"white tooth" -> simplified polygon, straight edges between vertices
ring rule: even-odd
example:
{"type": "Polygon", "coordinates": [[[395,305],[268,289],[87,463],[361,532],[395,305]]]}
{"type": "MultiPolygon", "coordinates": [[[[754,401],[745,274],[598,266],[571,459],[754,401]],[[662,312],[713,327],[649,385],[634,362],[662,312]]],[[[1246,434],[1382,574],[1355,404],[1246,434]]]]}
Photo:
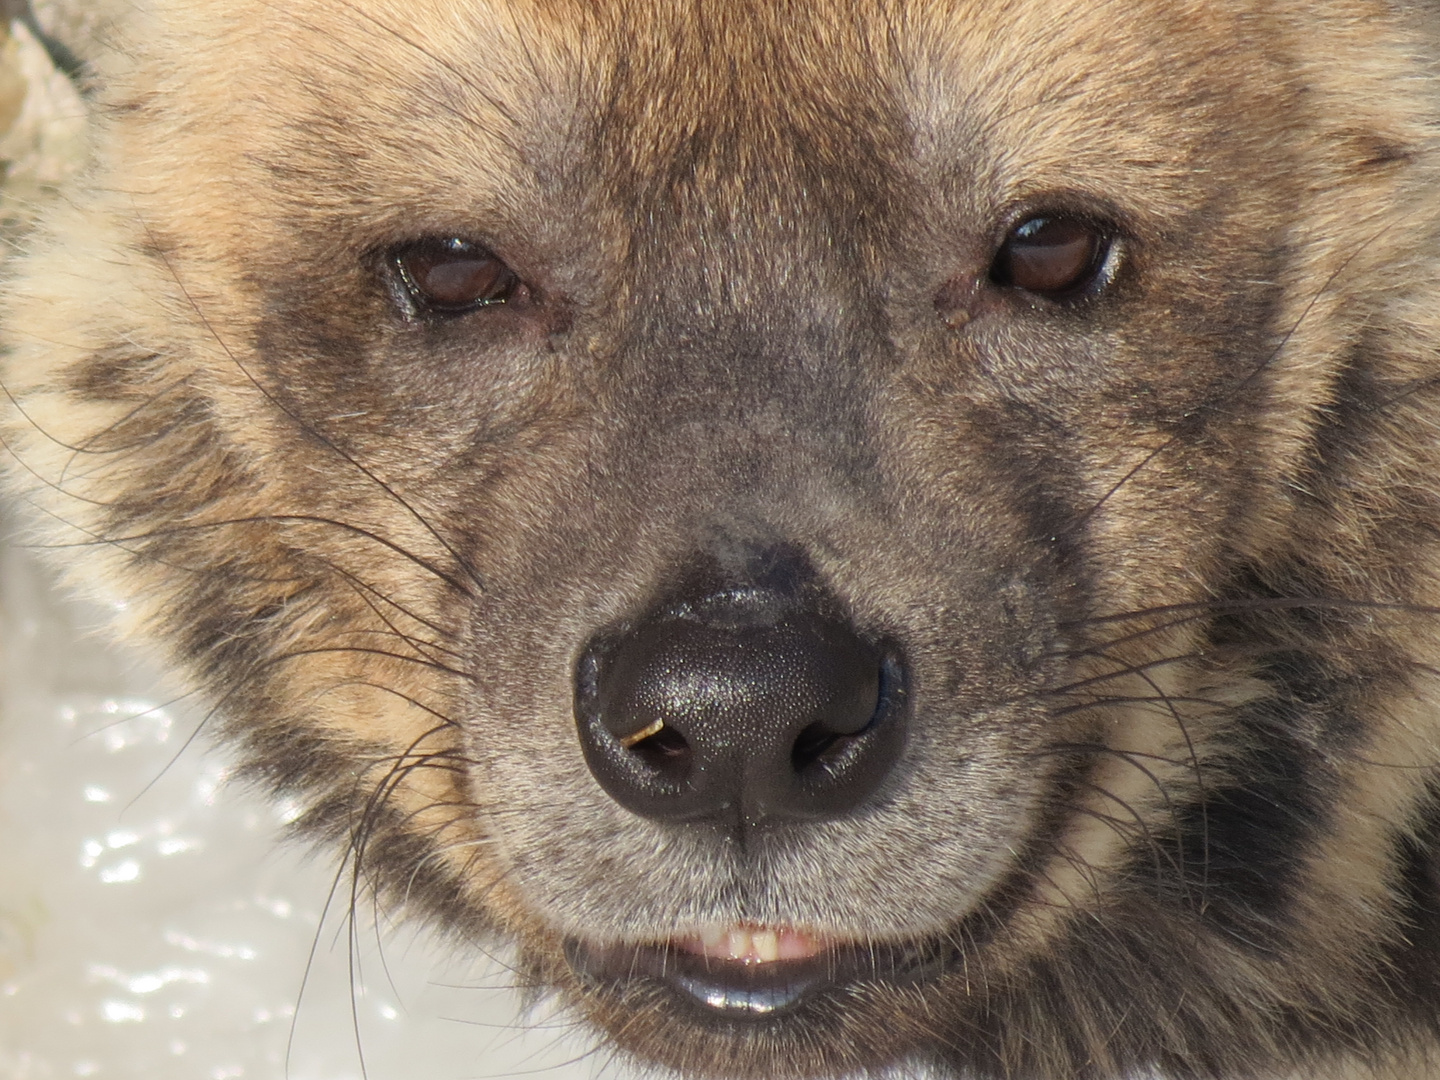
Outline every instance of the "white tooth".
{"type": "Polygon", "coordinates": [[[779,934],[774,931],[758,931],[751,934],[753,952],[760,962],[773,962],[779,960],[779,934]]]}
{"type": "Polygon", "coordinates": [[[713,924],[702,928],[700,934],[701,941],[707,950],[714,950],[720,947],[727,939],[727,933],[724,927],[713,924]]]}
{"type": "Polygon", "coordinates": [[[732,960],[742,960],[749,957],[751,949],[751,934],[747,929],[731,929],[728,936],[728,958],[732,960]]]}

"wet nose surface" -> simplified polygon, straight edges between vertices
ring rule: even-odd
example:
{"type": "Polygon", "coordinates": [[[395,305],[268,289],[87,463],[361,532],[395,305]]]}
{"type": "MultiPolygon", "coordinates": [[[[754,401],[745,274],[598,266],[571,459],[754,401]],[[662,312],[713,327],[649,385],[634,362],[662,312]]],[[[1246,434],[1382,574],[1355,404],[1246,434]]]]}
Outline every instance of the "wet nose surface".
{"type": "Polygon", "coordinates": [[[620,804],[643,817],[678,822],[708,819],[749,825],[778,820],[817,820],[852,814],[882,784],[905,742],[905,672],[898,651],[863,638],[827,599],[811,590],[788,591],[765,586],[716,588],[669,603],[620,631],[598,635],[580,656],[576,678],[576,716],[587,763],[600,785],[620,804]]]}

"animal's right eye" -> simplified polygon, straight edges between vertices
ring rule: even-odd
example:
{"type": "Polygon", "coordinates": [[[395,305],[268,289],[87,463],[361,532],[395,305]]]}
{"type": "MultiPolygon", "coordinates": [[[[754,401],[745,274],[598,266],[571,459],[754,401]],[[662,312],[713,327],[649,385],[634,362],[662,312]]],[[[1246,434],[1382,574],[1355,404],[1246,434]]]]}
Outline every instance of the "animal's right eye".
{"type": "Polygon", "coordinates": [[[530,290],[505,262],[481,245],[459,238],[420,240],[397,249],[392,256],[393,265],[412,301],[422,311],[443,314],[460,314],[481,308],[527,302],[531,297],[530,290]]]}

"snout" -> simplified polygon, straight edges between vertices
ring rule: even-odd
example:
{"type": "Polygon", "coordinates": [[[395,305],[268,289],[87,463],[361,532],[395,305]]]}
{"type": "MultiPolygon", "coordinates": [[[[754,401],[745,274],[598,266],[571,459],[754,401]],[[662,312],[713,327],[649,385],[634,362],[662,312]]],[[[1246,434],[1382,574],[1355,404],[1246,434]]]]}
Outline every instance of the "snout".
{"type": "Polygon", "coordinates": [[[945,579],[914,573],[924,591],[897,595],[853,549],[796,523],[767,521],[765,532],[785,539],[752,541],[717,528],[664,538],[557,577],[547,559],[546,593],[496,590],[484,603],[563,613],[515,638],[493,635],[496,618],[483,618],[477,654],[505,658],[482,668],[476,732],[514,736],[476,742],[479,798],[505,797],[503,843],[515,888],[547,922],[545,946],[596,1009],[661,1011],[684,1029],[811,1020],[862,993],[899,992],[948,968],[956,927],[976,911],[992,918],[1024,884],[1020,870],[1053,759],[1019,778],[1004,763],[1022,760],[1035,737],[1032,700],[983,666],[1009,640],[1003,592],[972,574],[945,579]],[[521,678],[529,669],[554,673],[544,680],[521,678]]]}
{"type": "MultiPolygon", "coordinates": [[[[582,651],[575,671],[575,713],[585,760],[598,783],[620,807],[669,828],[707,827],[740,840],[755,830],[843,818],[861,812],[895,769],[907,739],[909,694],[905,661],[899,646],[856,626],[838,599],[795,552],[778,548],[748,561],[760,572],[706,573],[671,591],[636,618],[597,633],[582,651]]],[[[798,926],[735,923],[644,945],[598,948],[572,941],[567,956],[581,977],[605,982],[659,981],[682,999],[715,1015],[758,1019],[784,1010],[856,967],[848,958],[853,943],[798,926]]]]}

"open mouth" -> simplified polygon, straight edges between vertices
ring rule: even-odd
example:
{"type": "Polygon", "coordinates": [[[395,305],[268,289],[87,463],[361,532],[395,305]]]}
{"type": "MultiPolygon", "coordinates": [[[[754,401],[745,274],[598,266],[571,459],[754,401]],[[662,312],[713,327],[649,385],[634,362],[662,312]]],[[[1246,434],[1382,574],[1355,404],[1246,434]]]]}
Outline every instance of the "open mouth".
{"type": "Polygon", "coordinates": [[[713,1015],[739,1019],[769,1017],[792,1008],[822,986],[835,983],[845,943],[791,927],[738,925],[710,927],[699,933],[681,936],[659,943],[596,946],[572,942],[566,947],[570,965],[586,980],[610,984],[659,983],[674,996],[713,1015]]]}
{"type": "Polygon", "coordinates": [[[632,943],[598,946],[571,940],[565,947],[570,966],[587,982],[621,989],[645,983],[663,988],[672,997],[717,1019],[763,1020],[788,1012],[822,991],[867,979],[908,980],[918,977],[938,959],[914,948],[868,945],[790,927],[739,925],[711,928],[658,943],[632,943]]]}
{"type": "Polygon", "coordinates": [[[832,945],[822,936],[791,928],[768,928],[759,926],[707,927],[701,934],[676,939],[670,944],[680,952],[726,962],[753,965],[814,959],[832,945]]]}

